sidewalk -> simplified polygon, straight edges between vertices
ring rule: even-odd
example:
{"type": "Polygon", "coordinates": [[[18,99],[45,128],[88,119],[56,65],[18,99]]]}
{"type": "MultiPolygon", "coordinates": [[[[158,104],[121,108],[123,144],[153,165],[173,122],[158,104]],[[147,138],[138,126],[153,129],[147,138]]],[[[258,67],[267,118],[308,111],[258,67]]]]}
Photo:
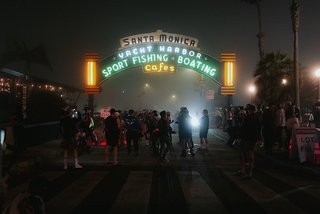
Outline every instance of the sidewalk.
{"type": "MultiPolygon", "coordinates": [[[[62,161],[63,152],[60,146],[60,140],[53,140],[41,145],[30,147],[26,149],[26,150],[19,154],[19,159],[14,165],[11,170],[15,173],[32,173],[33,170],[40,166],[42,166],[46,163],[51,162],[57,162],[57,160],[62,161]]],[[[294,172],[297,174],[304,174],[308,175],[312,177],[316,176],[320,178],[320,166],[307,163],[300,163],[298,159],[289,160],[288,152],[284,150],[280,150],[275,146],[273,150],[273,154],[269,155],[265,154],[263,147],[259,148],[256,154],[261,158],[266,159],[276,167],[280,167],[294,172]]],[[[229,137],[227,133],[220,129],[209,129],[209,134],[213,135],[222,141],[226,144],[229,137]]],[[[10,152],[6,152],[7,157],[3,159],[10,158],[10,152]]]]}
{"type": "MultiPolygon", "coordinates": [[[[272,155],[266,155],[263,147],[257,150],[256,155],[260,157],[266,159],[271,163],[282,168],[292,171],[298,174],[304,174],[308,175],[312,177],[316,176],[320,178],[320,165],[316,165],[309,163],[300,163],[298,159],[294,159],[290,160],[289,158],[288,151],[286,150],[281,150],[276,146],[273,147],[272,155]]],[[[215,136],[221,140],[225,142],[227,142],[228,138],[229,138],[228,134],[221,129],[211,129],[210,128],[209,133],[215,136]]]]}
{"type": "Polygon", "coordinates": [[[19,174],[31,173],[36,167],[41,166],[51,160],[53,160],[62,156],[62,151],[59,146],[61,140],[53,140],[46,143],[39,145],[26,148],[25,150],[19,151],[15,154],[13,152],[8,149],[5,151],[3,159],[3,166],[6,167],[10,164],[12,160],[14,160],[13,164],[10,169],[10,173],[19,174]],[[13,156],[16,155],[18,157],[13,156]]]}

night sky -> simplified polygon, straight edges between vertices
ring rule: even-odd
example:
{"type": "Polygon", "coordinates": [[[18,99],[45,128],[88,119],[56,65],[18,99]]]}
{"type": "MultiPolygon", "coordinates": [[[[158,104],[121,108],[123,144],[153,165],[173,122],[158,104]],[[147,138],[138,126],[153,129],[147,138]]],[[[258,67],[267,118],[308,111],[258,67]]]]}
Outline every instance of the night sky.
{"type": "MultiPolygon", "coordinates": [[[[187,35],[198,38],[200,50],[218,59],[221,52],[234,51],[237,55],[237,93],[234,98],[234,104],[243,105],[250,101],[247,90],[247,85],[253,81],[252,76],[258,60],[258,50],[256,34],[258,33],[257,14],[255,6],[246,4],[240,0],[182,1],[110,1],[106,0],[72,1],[9,0],[0,2],[0,51],[4,51],[7,38],[15,38],[26,42],[31,48],[39,44],[44,44],[54,70],[53,72],[35,67],[32,72],[36,75],[80,88],[84,88],[84,73],[83,62],[85,53],[92,52],[99,53],[102,58],[110,56],[118,50],[120,38],[136,34],[154,32],[159,29],[167,32],[187,35]]],[[[160,109],[177,107],[199,101],[199,94],[193,72],[178,71],[176,74],[152,75],[143,74],[142,70],[138,68],[123,72],[103,84],[103,93],[97,97],[97,107],[110,105],[119,108],[139,107],[160,108],[160,109]],[[167,103],[167,97],[173,93],[177,95],[176,104],[167,103]],[[150,84],[149,91],[139,98],[145,82],[150,84]]],[[[262,0],[261,6],[262,12],[262,29],[265,34],[265,52],[280,50],[286,52],[293,59],[293,38],[289,8],[292,0],[262,0]]],[[[320,64],[320,47],[319,43],[320,33],[320,0],[304,0],[302,2],[299,41],[299,49],[300,63],[304,68],[304,72],[312,73],[320,64]]],[[[206,89],[217,88],[214,83],[206,79],[206,89]]],[[[200,104],[196,108],[204,108],[200,104]]],[[[85,102],[85,95],[81,98],[85,102]]]]}

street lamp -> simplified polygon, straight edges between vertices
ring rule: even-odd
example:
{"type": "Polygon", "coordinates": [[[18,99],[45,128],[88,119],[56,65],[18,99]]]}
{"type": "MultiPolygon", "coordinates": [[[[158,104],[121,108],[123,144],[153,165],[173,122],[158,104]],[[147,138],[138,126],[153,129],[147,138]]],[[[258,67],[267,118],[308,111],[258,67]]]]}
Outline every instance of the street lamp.
{"type": "Polygon", "coordinates": [[[318,79],[318,90],[317,101],[320,102],[320,69],[318,69],[315,71],[315,75],[318,79]]]}
{"type": "Polygon", "coordinates": [[[256,90],[256,89],[255,85],[251,84],[253,85],[249,85],[248,90],[248,91],[250,95],[250,102],[252,105],[253,101],[253,95],[255,94],[256,90]]]}
{"type": "Polygon", "coordinates": [[[284,77],[281,81],[281,85],[286,86],[288,84],[288,80],[285,78],[284,77]]]}

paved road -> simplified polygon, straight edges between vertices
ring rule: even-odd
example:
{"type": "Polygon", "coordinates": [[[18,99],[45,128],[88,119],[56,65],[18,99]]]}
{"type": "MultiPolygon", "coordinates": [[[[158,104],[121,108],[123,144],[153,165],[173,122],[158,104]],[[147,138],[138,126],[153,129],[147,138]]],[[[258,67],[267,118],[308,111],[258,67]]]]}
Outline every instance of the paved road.
{"type": "MultiPolygon", "coordinates": [[[[127,156],[124,147],[120,153],[120,166],[107,165],[104,160],[103,148],[99,147],[93,148],[91,153],[80,156],[80,161],[84,166],[83,170],[70,168],[66,171],[63,170],[62,153],[57,149],[56,158],[51,160],[43,167],[38,169],[37,173],[44,175],[52,182],[52,187],[45,198],[47,213],[155,213],[282,213],[317,213],[320,196],[320,185],[319,181],[303,174],[298,174],[269,163],[266,159],[258,158],[254,172],[253,179],[244,179],[233,175],[239,168],[239,156],[236,149],[226,146],[224,142],[210,134],[209,143],[209,152],[199,152],[194,156],[180,157],[176,135],[174,139],[174,151],[170,152],[168,163],[159,162],[158,158],[152,156],[149,147],[142,142],[140,146],[141,150],[139,157],[127,156]]],[[[25,189],[28,184],[27,180],[17,179],[11,186],[8,198],[12,198],[16,193],[25,189]]],[[[194,133],[194,141],[198,143],[197,133],[194,133]]]]}

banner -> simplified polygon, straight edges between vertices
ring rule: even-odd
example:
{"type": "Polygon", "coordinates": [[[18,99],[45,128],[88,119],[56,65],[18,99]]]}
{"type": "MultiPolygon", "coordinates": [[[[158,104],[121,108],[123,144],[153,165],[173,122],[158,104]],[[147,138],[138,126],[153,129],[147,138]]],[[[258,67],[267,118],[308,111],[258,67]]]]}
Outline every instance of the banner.
{"type": "Polygon", "coordinates": [[[314,150],[314,144],[318,142],[317,135],[317,130],[314,128],[308,127],[304,127],[302,128],[296,128],[295,131],[298,154],[299,154],[300,163],[307,162],[305,161],[312,162],[313,162],[314,150]]]}

